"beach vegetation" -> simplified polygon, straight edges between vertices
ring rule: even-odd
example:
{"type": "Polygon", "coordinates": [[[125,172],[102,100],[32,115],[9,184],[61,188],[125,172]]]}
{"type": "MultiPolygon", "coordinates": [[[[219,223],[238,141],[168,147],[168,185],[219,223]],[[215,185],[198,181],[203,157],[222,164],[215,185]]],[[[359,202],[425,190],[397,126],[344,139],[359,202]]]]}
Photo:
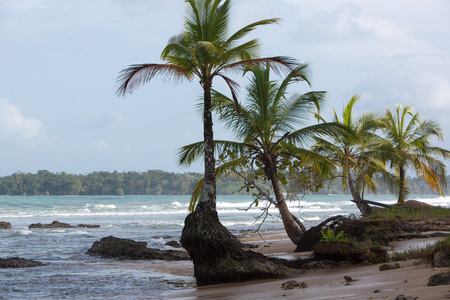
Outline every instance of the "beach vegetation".
{"type": "Polygon", "coordinates": [[[259,26],[278,23],[279,19],[275,18],[258,21],[243,27],[231,35],[229,34],[231,1],[211,0],[186,0],[184,29],[181,34],[172,37],[162,52],[161,58],[165,63],[135,64],[121,71],[117,81],[118,82],[117,95],[122,96],[131,93],[140,86],[149,82],[158,76],[168,80],[179,81],[198,79],[203,91],[203,102],[204,146],[203,152],[205,168],[204,177],[204,184],[211,188],[205,189],[209,194],[202,198],[200,207],[215,210],[216,202],[215,194],[216,190],[215,163],[213,137],[213,127],[211,103],[211,89],[215,78],[223,78],[233,97],[233,101],[237,103],[236,92],[239,84],[226,75],[234,71],[239,71],[243,66],[267,65],[279,71],[292,69],[296,63],[293,59],[281,56],[262,58],[258,57],[259,40],[255,39],[244,42],[240,42],[244,37],[259,26]]]}
{"type": "Polygon", "coordinates": [[[328,228],[324,231],[321,231],[322,237],[320,241],[323,242],[328,243],[332,241],[338,241],[343,242],[347,241],[346,233],[342,230],[335,234],[334,229],[333,231],[330,227],[326,227],[328,228]]]}
{"type": "Polygon", "coordinates": [[[446,218],[450,217],[450,209],[446,207],[436,206],[430,206],[428,207],[419,207],[409,208],[395,207],[391,209],[386,208],[384,209],[377,209],[368,217],[371,219],[378,219],[383,220],[392,219],[405,220],[416,219],[439,218],[446,218]]]}
{"type": "Polygon", "coordinates": [[[431,262],[433,255],[435,247],[435,245],[429,244],[428,244],[424,247],[412,246],[405,250],[400,252],[396,251],[392,252],[389,257],[389,261],[399,261],[417,259],[423,260],[425,262],[431,262]]]}
{"type": "MultiPolygon", "coordinates": [[[[379,116],[372,112],[367,112],[362,114],[357,118],[354,113],[354,106],[361,99],[357,94],[348,101],[340,117],[334,109],[332,122],[342,125],[341,129],[330,133],[324,137],[316,136],[312,150],[327,156],[337,165],[337,171],[334,177],[341,178],[341,182],[344,192],[349,191],[352,196],[353,200],[363,200],[365,189],[376,194],[377,190],[376,174],[385,182],[391,182],[395,183],[395,177],[390,174],[386,168],[385,161],[383,157],[387,155],[381,146],[381,139],[376,133],[379,128],[379,116]]],[[[369,209],[365,203],[357,201],[357,205],[363,215],[370,214],[369,209]]],[[[324,118],[317,113],[316,116],[320,121],[325,122],[324,118]]]]}
{"type": "Polygon", "coordinates": [[[204,162],[204,177],[202,193],[195,210],[186,217],[180,241],[182,245],[188,252],[194,264],[197,285],[203,285],[233,281],[234,282],[245,277],[244,261],[239,261],[238,257],[244,257],[241,243],[219,222],[216,208],[216,195],[215,148],[213,134],[212,86],[215,78],[223,79],[231,94],[235,108],[239,112],[239,107],[236,92],[239,84],[227,75],[231,72],[236,71],[240,72],[243,68],[263,65],[281,72],[290,72],[298,65],[294,59],[281,56],[261,58],[258,53],[259,45],[258,38],[242,42],[243,38],[260,26],[279,23],[279,19],[275,18],[258,21],[245,26],[231,34],[231,0],[186,0],[184,28],[180,34],[172,37],[160,55],[164,63],[135,64],[121,71],[118,78],[117,95],[123,96],[158,76],[168,80],[181,81],[198,79],[203,92],[202,102],[203,136],[201,156],[204,162]],[[227,275],[219,265],[225,261],[229,262],[227,275]],[[237,263],[231,264],[231,258],[236,258],[237,263]]]}
{"type": "Polygon", "coordinates": [[[401,252],[395,251],[390,255],[390,261],[397,261],[404,260],[419,259],[425,263],[433,263],[433,259],[437,253],[439,255],[442,257],[446,257],[450,258],[450,235],[448,235],[442,238],[441,238],[434,243],[428,243],[423,247],[413,246],[401,252]]]}
{"type": "Polygon", "coordinates": [[[426,120],[422,119],[419,113],[414,113],[411,106],[405,106],[397,105],[394,112],[388,108],[381,120],[380,124],[380,128],[384,136],[383,148],[390,149],[391,156],[385,161],[398,177],[398,203],[404,203],[409,193],[409,188],[406,173],[409,169],[413,169],[417,175],[423,178],[428,184],[442,195],[446,184],[446,165],[439,158],[445,159],[450,157],[450,151],[439,147],[435,147],[431,145],[431,139],[435,138],[439,140],[443,140],[443,131],[437,121],[433,120],[426,120]]]}
{"type": "MultiPolygon", "coordinates": [[[[288,179],[292,179],[292,174],[296,174],[299,182],[313,190],[317,190],[321,182],[313,181],[314,175],[328,174],[333,166],[332,162],[325,157],[304,147],[315,135],[326,134],[334,129],[334,124],[324,123],[305,125],[308,118],[313,116],[313,112],[319,109],[325,100],[325,92],[318,92],[314,91],[305,93],[294,92],[290,93],[288,89],[292,84],[302,82],[309,84],[307,65],[301,65],[279,81],[272,80],[269,66],[248,68],[244,71],[250,76],[245,99],[238,107],[233,99],[217,91],[213,93],[213,110],[217,113],[218,119],[235,135],[236,141],[215,141],[220,163],[217,169],[218,178],[229,176],[243,179],[248,189],[253,189],[255,198],[255,206],[262,199],[267,200],[268,206],[273,205],[278,208],[285,230],[294,244],[298,243],[305,229],[301,222],[289,211],[283,191],[283,186],[287,186],[288,179]],[[261,179],[270,182],[271,190],[263,190],[257,182],[261,179]],[[271,199],[271,194],[275,195],[275,199],[271,199]]],[[[181,164],[189,164],[198,159],[203,151],[203,142],[184,146],[180,151],[179,158],[181,164]]],[[[201,194],[202,183],[200,181],[193,195],[191,203],[195,203],[201,194]]]]}

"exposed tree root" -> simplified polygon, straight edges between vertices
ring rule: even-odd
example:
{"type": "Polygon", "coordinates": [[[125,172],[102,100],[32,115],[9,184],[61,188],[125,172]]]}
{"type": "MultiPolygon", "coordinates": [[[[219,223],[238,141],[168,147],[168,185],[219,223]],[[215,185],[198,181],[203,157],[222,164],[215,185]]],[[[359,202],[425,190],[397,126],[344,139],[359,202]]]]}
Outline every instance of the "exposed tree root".
{"type": "Polygon", "coordinates": [[[180,241],[182,245],[188,252],[194,264],[194,274],[198,286],[203,286],[213,284],[232,282],[238,282],[247,280],[284,277],[292,273],[293,270],[285,266],[276,259],[273,259],[252,251],[245,251],[241,242],[222,225],[219,220],[216,211],[205,209],[197,209],[186,217],[185,224],[180,241]]]}

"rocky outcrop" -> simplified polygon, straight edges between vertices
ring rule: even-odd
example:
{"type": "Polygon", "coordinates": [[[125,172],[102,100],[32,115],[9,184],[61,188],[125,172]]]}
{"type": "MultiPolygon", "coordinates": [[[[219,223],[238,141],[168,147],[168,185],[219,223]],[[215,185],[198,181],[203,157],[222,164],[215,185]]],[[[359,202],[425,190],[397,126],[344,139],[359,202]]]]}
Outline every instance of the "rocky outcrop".
{"type": "Polygon", "coordinates": [[[434,286],[445,285],[449,285],[450,283],[450,274],[448,273],[444,274],[436,274],[430,277],[427,286],[434,286]]]}
{"type": "Polygon", "coordinates": [[[450,259],[448,249],[447,251],[439,250],[438,250],[433,253],[433,257],[432,262],[433,267],[437,268],[441,268],[450,267],[450,259]]]}
{"type": "Polygon", "coordinates": [[[75,227],[82,228],[101,228],[101,226],[99,225],[82,224],[80,224],[75,227]]]}
{"type": "Polygon", "coordinates": [[[56,221],[54,221],[50,224],[45,224],[37,223],[29,225],[29,228],[36,228],[40,229],[51,228],[100,228],[100,225],[92,225],[82,224],[75,226],[73,226],[67,223],[63,223],[56,221]]]}
{"type": "Polygon", "coordinates": [[[0,268],[22,268],[37,267],[44,266],[46,265],[40,262],[17,257],[12,257],[14,258],[8,258],[6,259],[0,258],[0,268]]]}
{"type": "Polygon", "coordinates": [[[12,227],[11,223],[2,221],[1,223],[0,221],[0,229],[11,229],[12,227]]]}
{"type": "Polygon", "coordinates": [[[149,259],[150,260],[154,259],[163,260],[188,260],[189,258],[187,252],[180,250],[163,250],[147,248],[147,242],[139,242],[132,240],[119,238],[111,236],[103,238],[99,241],[94,242],[93,246],[85,253],[92,256],[99,256],[103,258],[134,259],[133,260],[149,259]]]}
{"type": "Polygon", "coordinates": [[[175,248],[182,248],[182,246],[178,243],[180,242],[174,241],[170,241],[168,242],[164,245],[169,246],[175,248]]]}

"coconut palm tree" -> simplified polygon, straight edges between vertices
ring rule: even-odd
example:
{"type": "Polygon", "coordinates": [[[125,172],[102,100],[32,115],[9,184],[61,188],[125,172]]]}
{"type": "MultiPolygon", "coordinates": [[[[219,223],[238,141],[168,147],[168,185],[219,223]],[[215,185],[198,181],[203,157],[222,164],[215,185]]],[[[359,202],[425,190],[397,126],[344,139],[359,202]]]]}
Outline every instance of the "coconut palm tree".
{"type": "Polygon", "coordinates": [[[437,122],[433,120],[422,120],[419,113],[414,113],[411,106],[405,106],[397,105],[394,113],[388,108],[382,119],[381,128],[385,136],[385,140],[384,144],[386,148],[391,148],[391,151],[397,154],[389,159],[390,165],[398,177],[398,203],[403,203],[406,199],[408,195],[408,188],[406,174],[407,170],[411,168],[415,170],[417,175],[422,177],[429,185],[443,195],[443,189],[446,185],[446,168],[444,163],[439,158],[445,159],[450,157],[450,151],[439,147],[433,147],[431,144],[431,138],[435,137],[439,140],[443,140],[443,131],[437,122]]]}
{"type": "Polygon", "coordinates": [[[234,101],[236,101],[235,92],[238,84],[227,76],[228,72],[235,70],[239,70],[244,66],[267,64],[279,71],[292,69],[296,63],[293,59],[282,57],[257,58],[259,42],[256,38],[246,42],[241,42],[242,38],[259,26],[277,23],[279,19],[268,19],[252,23],[229,35],[231,0],[186,0],[184,29],[181,34],[171,38],[162,52],[161,57],[164,63],[158,64],[153,63],[132,65],[121,71],[118,80],[117,95],[124,96],[159,75],[166,79],[178,81],[198,79],[203,90],[204,153],[205,179],[203,193],[195,212],[187,217],[181,241],[193,260],[198,285],[221,282],[225,277],[220,275],[216,276],[210,274],[208,268],[199,266],[204,261],[212,256],[221,257],[239,255],[241,246],[237,239],[223,227],[217,219],[216,204],[216,185],[211,102],[211,89],[213,81],[216,77],[222,78],[230,88],[234,101]],[[207,272],[206,276],[201,276],[200,272],[207,272]]]}
{"type": "Polygon", "coordinates": [[[186,0],[185,30],[179,35],[172,37],[160,56],[167,63],[161,64],[141,64],[133,65],[121,71],[118,82],[117,94],[121,96],[131,93],[140,86],[147,83],[152,79],[158,76],[177,81],[187,80],[191,81],[197,77],[203,90],[204,114],[203,113],[204,127],[205,153],[205,185],[210,186],[211,194],[204,198],[201,205],[213,210],[215,209],[215,163],[214,158],[212,118],[211,109],[211,89],[214,77],[219,77],[225,80],[236,102],[235,91],[238,84],[230,78],[226,76],[227,72],[240,69],[244,66],[253,65],[259,65],[268,63],[275,68],[293,68],[295,61],[286,57],[256,58],[259,43],[257,39],[239,44],[240,40],[247,34],[261,25],[277,23],[279,19],[268,19],[256,22],[246,26],[229,36],[230,14],[231,0],[186,0]]]}
{"type": "MultiPolygon", "coordinates": [[[[285,177],[285,170],[313,161],[324,170],[331,167],[331,162],[322,156],[303,147],[316,135],[326,133],[334,129],[332,124],[318,124],[302,127],[307,119],[324,101],[325,92],[310,92],[303,94],[289,94],[287,90],[291,84],[301,81],[307,81],[307,65],[301,65],[290,73],[281,82],[271,81],[270,76],[270,68],[255,67],[246,70],[251,74],[250,83],[247,88],[247,96],[237,112],[235,101],[219,92],[214,92],[213,107],[219,118],[235,135],[237,141],[215,141],[215,146],[220,158],[226,162],[218,167],[218,174],[227,175],[245,169],[254,169],[256,174],[264,175],[270,182],[276,199],[276,204],[283,222],[284,227],[289,237],[294,244],[298,243],[304,231],[290,212],[283,194],[282,183],[285,177]]],[[[200,142],[183,147],[180,151],[179,160],[181,164],[189,164],[201,157],[205,145],[200,142]]]]}
{"type": "MultiPolygon", "coordinates": [[[[375,134],[379,126],[379,117],[370,111],[362,114],[357,118],[354,113],[354,106],[360,97],[356,94],[348,102],[344,108],[340,118],[335,110],[332,121],[345,127],[346,129],[338,130],[335,135],[329,134],[326,138],[316,137],[316,141],[313,150],[327,156],[338,165],[344,191],[348,189],[363,215],[368,214],[370,208],[365,204],[358,200],[363,200],[365,188],[376,193],[376,186],[373,180],[375,174],[382,174],[384,178],[392,181],[392,178],[385,168],[385,163],[382,155],[386,155],[381,146],[379,137],[375,134]]],[[[326,121],[318,114],[317,116],[319,120],[326,121]]]]}

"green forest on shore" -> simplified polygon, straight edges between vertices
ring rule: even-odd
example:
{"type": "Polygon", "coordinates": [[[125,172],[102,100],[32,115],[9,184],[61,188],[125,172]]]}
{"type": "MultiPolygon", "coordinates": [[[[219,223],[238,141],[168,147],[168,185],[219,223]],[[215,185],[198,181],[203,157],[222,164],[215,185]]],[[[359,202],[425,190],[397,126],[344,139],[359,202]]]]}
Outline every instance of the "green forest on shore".
{"type": "MultiPolygon", "coordinates": [[[[124,195],[190,195],[195,184],[202,178],[203,174],[199,173],[176,173],[159,170],[149,170],[145,172],[108,172],[104,171],[94,172],[84,175],[69,174],[64,172],[54,173],[45,170],[41,170],[34,174],[17,172],[11,175],[0,178],[0,195],[124,195]]],[[[225,178],[217,184],[217,193],[222,195],[237,194],[247,194],[246,188],[242,190],[243,182],[232,178],[225,178]]],[[[422,178],[408,178],[411,194],[432,194],[437,193],[430,188],[422,178]]],[[[340,180],[325,183],[323,188],[314,194],[344,194],[340,180]]],[[[378,194],[390,194],[380,183],[378,187],[378,194]]]]}

